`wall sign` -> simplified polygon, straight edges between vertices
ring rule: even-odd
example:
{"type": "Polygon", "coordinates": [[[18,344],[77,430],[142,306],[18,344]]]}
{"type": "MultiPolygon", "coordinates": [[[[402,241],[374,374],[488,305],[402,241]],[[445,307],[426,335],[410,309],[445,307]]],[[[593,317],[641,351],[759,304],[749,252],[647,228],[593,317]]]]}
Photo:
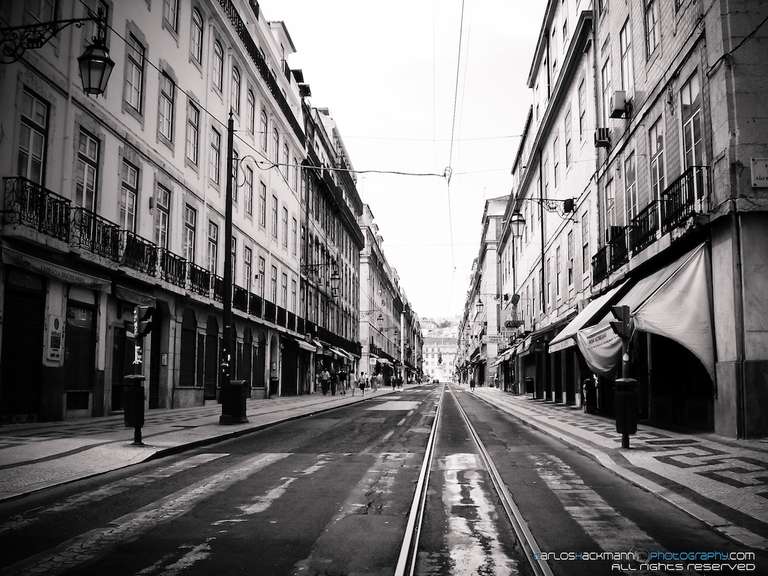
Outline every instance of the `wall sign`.
{"type": "Polygon", "coordinates": [[[64,324],[62,316],[50,314],[47,318],[47,335],[45,349],[45,360],[56,365],[60,365],[63,357],[64,341],[64,324]]]}
{"type": "Polygon", "coordinates": [[[755,188],[768,188],[768,158],[751,158],[751,165],[752,187],[755,188]]]}

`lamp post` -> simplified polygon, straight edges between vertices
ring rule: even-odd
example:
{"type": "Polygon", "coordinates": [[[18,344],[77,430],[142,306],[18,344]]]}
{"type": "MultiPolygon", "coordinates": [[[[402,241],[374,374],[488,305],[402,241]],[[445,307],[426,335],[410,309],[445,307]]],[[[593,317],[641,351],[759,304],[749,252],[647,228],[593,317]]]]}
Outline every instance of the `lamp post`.
{"type": "Polygon", "coordinates": [[[89,10],[86,17],[50,21],[12,27],[0,27],[0,64],[8,64],[18,61],[28,49],[39,49],[64,29],[73,25],[79,28],[86,23],[92,22],[97,24],[97,33],[78,60],[78,64],[83,90],[86,94],[98,96],[104,93],[114,65],[106,46],[106,16],[100,8],[95,14],[89,10]]]}

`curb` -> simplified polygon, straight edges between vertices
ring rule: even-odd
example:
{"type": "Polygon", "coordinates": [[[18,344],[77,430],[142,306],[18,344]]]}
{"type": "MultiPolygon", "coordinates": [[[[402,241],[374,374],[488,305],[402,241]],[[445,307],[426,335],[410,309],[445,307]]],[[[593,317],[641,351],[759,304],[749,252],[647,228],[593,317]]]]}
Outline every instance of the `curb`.
{"type": "Polygon", "coordinates": [[[616,462],[613,457],[599,449],[590,446],[574,438],[543,423],[528,419],[526,415],[520,414],[512,408],[492,403],[489,399],[476,395],[474,396],[492,407],[497,408],[514,417],[526,425],[575,448],[581,453],[595,461],[605,468],[642,489],[662,499],[723,535],[739,544],[760,550],[768,549],[768,539],[763,537],[724,518],[688,498],[645,477],[616,462]]]}

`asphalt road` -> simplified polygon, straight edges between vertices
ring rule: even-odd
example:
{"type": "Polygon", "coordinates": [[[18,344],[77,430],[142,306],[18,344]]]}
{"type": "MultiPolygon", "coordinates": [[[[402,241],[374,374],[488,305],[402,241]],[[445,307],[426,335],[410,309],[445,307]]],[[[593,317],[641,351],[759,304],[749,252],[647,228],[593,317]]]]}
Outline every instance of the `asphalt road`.
{"type": "Polygon", "coordinates": [[[0,573],[117,575],[188,574],[392,574],[399,550],[440,387],[430,385],[287,423],[236,439],[44,492],[0,507],[0,573]]]}

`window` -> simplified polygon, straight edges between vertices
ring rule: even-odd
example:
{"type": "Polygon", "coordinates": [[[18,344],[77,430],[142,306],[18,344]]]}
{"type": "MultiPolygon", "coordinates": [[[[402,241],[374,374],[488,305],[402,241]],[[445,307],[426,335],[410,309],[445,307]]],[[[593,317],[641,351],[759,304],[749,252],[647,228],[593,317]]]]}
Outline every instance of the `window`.
{"type": "Polygon", "coordinates": [[[252,280],[252,249],[246,246],[244,249],[243,279],[243,286],[250,292],[252,280]]]}
{"type": "Polygon", "coordinates": [[[567,248],[566,257],[567,275],[566,273],[567,284],[569,288],[573,286],[574,280],[574,245],[573,232],[572,230],[567,233],[567,248]]]}
{"type": "Polygon", "coordinates": [[[281,172],[286,180],[288,179],[288,175],[289,153],[289,146],[286,141],[283,145],[283,159],[281,172]]]}
{"type": "Polygon", "coordinates": [[[48,104],[25,88],[22,97],[21,120],[17,167],[17,174],[39,184],[44,184],[47,145],[49,109],[48,104]]]}
{"type": "Polygon", "coordinates": [[[216,273],[217,267],[217,254],[218,232],[218,225],[209,220],[208,233],[208,270],[214,274],[216,273]]]}
{"type": "Polygon", "coordinates": [[[248,129],[249,133],[253,135],[255,131],[255,97],[253,91],[249,89],[247,93],[247,115],[248,129]]]}
{"type": "Polygon", "coordinates": [[[191,54],[197,63],[202,64],[203,38],[203,19],[198,9],[194,8],[192,11],[192,21],[190,43],[190,48],[191,54]]]}
{"type": "Polygon", "coordinates": [[[219,41],[214,41],[214,49],[212,69],[212,77],[214,86],[220,93],[223,89],[223,49],[219,41]]]}
{"type": "Polygon", "coordinates": [[[279,164],[279,133],[277,128],[273,128],[273,157],[275,163],[279,164]]]}
{"type": "Polygon", "coordinates": [[[190,101],[188,104],[188,110],[186,130],[186,158],[196,166],[199,161],[199,133],[200,111],[198,107],[190,101]]]}
{"type": "Polygon", "coordinates": [[[283,244],[284,248],[288,249],[288,212],[287,208],[283,207],[282,210],[282,236],[283,244]]]}
{"type": "Polygon", "coordinates": [[[635,156],[634,152],[631,152],[624,162],[625,196],[624,200],[625,204],[625,224],[629,224],[634,216],[637,214],[637,206],[638,202],[637,195],[636,175],[635,156]]]}
{"type": "Polygon", "coordinates": [[[562,265],[561,256],[561,246],[558,245],[556,248],[556,259],[555,263],[556,269],[556,292],[557,298],[561,298],[561,285],[562,287],[561,276],[562,265]]]}
{"type": "Polygon", "coordinates": [[[660,118],[650,127],[649,134],[650,168],[652,195],[652,199],[659,200],[664,189],[665,172],[664,161],[664,136],[663,119],[660,118]]]}
{"type": "Polygon", "coordinates": [[[136,231],[136,208],[138,193],[138,169],[132,164],[127,161],[123,160],[122,167],[122,179],[120,205],[120,224],[122,229],[134,232],[136,231]]]}
{"type": "Polygon", "coordinates": [[[271,302],[277,304],[277,268],[273,265],[271,268],[271,277],[270,298],[271,302]]]}
{"type": "Polygon", "coordinates": [[[169,28],[175,32],[178,30],[178,0],[164,0],[163,5],[163,17],[164,23],[168,25],[169,28]]]}
{"type": "Polygon", "coordinates": [[[585,274],[589,272],[590,262],[590,248],[589,225],[589,212],[587,208],[581,217],[581,227],[582,249],[582,273],[585,274]]]}
{"type": "Polygon", "coordinates": [[[276,196],[272,194],[272,212],[271,210],[272,220],[271,224],[273,229],[271,231],[273,238],[277,239],[278,235],[278,200],[276,196]]]}
{"type": "Polygon", "coordinates": [[[615,206],[615,192],[612,180],[607,180],[604,191],[605,199],[604,203],[605,209],[605,223],[606,227],[614,226],[616,225],[615,206]]]}
{"type": "Polygon", "coordinates": [[[166,74],[161,74],[160,81],[160,91],[159,114],[158,127],[160,135],[170,142],[173,142],[175,99],[175,85],[172,79],[166,74]]]}
{"type": "Polygon", "coordinates": [[[606,59],[601,70],[601,84],[603,89],[602,96],[602,116],[603,126],[607,128],[607,124],[610,114],[611,90],[612,86],[611,81],[611,72],[610,59],[606,59]]]}
{"type": "Polygon", "coordinates": [[[297,228],[298,228],[297,220],[294,216],[292,219],[292,252],[295,257],[297,254],[297,240],[298,240],[297,236],[298,232],[297,228]]]}
{"type": "Polygon", "coordinates": [[[231,93],[230,95],[232,108],[235,114],[240,114],[240,98],[241,78],[239,70],[235,65],[232,69],[231,86],[231,93]]]}
{"type": "Polygon", "coordinates": [[[568,33],[568,24],[567,19],[563,21],[562,30],[562,39],[564,49],[567,45],[568,33]]]}
{"type": "Polygon", "coordinates": [[[189,205],[185,205],[184,216],[184,256],[189,263],[194,263],[195,259],[196,229],[196,210],[189,205]]]}
{"type": "Polygon", "coordinates": [[[168,233],[170,217],[170,190],[159,184],[157,191],[156,200],[155,230],[154,241],[160,248],[168,248],[168,233]]]}
{"type": "Polygon", "coordinates": [[[295,279],[291,279],[291,306],[290,311],[297,314],[297,283],[295,279]]]}
{"type": "Polygon", "coordinates": [[[621,74],[621,84],[622,88],[628,97],[633,93],[633,68],[632,57],[631,34],[629,18],[627,19],[620,31],[621,74]]]}
{"type": "Polygon", "coordinates": [[[551,68],[552,70],[552,83],[554,84],[556,80],[557,76],[557,52],[556,31],[556,27],[553,22],[551,33],[550,52],[552,64],[551,68]]]}
{"type": "Polygon", "coordinates": [[[220,162],[221,140],[221,135],[216,129],[212,128],[211,131],[211,137],[209,157],[209,178],[216,184],[220,184],[220,162]]]}
{"type": "Polygon", "coordinates": [[[287,274],[282,272],[281,279],[281,297],[280,304],[282,308],[287,308],[287,274]]]}
{"type": "Polygon", "coordinates": [[[267,152],[268,138],[268,124],[267,113],[262,109],[260,117],[260,135],[261,147],[264,152],[267,152]]]}
{"type": "Polygon", "coordinates": [[[129,34],[126,49],[126,65],[124,94],[125,102],[138,113],[142,113],[143,101],[143,84],[144,68],[145,48],[133,34],[129,34]]]}
{"type": "Polygon", "coordinates": [[[582,79],[579,84],[578,89],[577,95],[578,105],[578,122],[579,136],[580,140],[583,139],[585,127],[585,116],[586,112],[585,101],[585,79],[582,79]]]}
{"type": "Polygon", "coordinates": [[[259,211],[260,209],[259,218],[259,222],[260,226],[265,227],[266,225],[266,185],[262,182],[260,182],[259,204],[259,211]]]}
{"type": "Polygon", "coordinates": [[[659,36],[658,5],[657,0],[645,0],[645,5],[646,49],[647,57],[650,57],[654,52],[659,42],[659,36]]]}
{"type": "Polygon", "coordinates": [[[551,281],[552,276],[551,271],[552,270],[551,265],[551,258],[547,258],[546,265],[546,294],[545,296],[549,302],[552,302],[553,298],[552,284],[551,281]]]}
{"type": "Polygon", "coordinates": [[[681,89],[681,119],[683,126],[683,148],[685,169],[694,166],[704,165],[701,121],[701,101],[700,88],[698,76],[694,74],[681,89]]]}
{"type": "Polygon", "coordinates": [[[553,183],[555,190],[558,186],[559,178],[559,148],[558,150],[559,142],[559,138],[555,137],[553,141],[553,147],[552,151],[553,157],[553,183]]]}
{"type": "Polygon", "coordinates": [[[565,116],[564,123],[565,152],[565,162],[566,168],[570,165],[571,161],[571,112],[570,106],[565,116]]]}
{"type": "Polygon", "coordinates": [[[245,171],[245,211],[248,216],[252,216],[253,212],[253,184],[254,174],[252,169],[250,166],[246,166],[245,171]]]}
{"type": "Polygon", "coordinates": [[[76,204],[94,212],[96,208],[96,189],[98,181],[99,141],[93,136],[85,130],[81,129],[79,134],[78,149],[78,158],[76,167],[75,182],[75,200],[76,204]]]}
{"type": "Polygon", "coordinates": [[[265,283],[265,259],[260,256],[258,260],[258,289],[260,297],[264,297],[265,283]]]}

